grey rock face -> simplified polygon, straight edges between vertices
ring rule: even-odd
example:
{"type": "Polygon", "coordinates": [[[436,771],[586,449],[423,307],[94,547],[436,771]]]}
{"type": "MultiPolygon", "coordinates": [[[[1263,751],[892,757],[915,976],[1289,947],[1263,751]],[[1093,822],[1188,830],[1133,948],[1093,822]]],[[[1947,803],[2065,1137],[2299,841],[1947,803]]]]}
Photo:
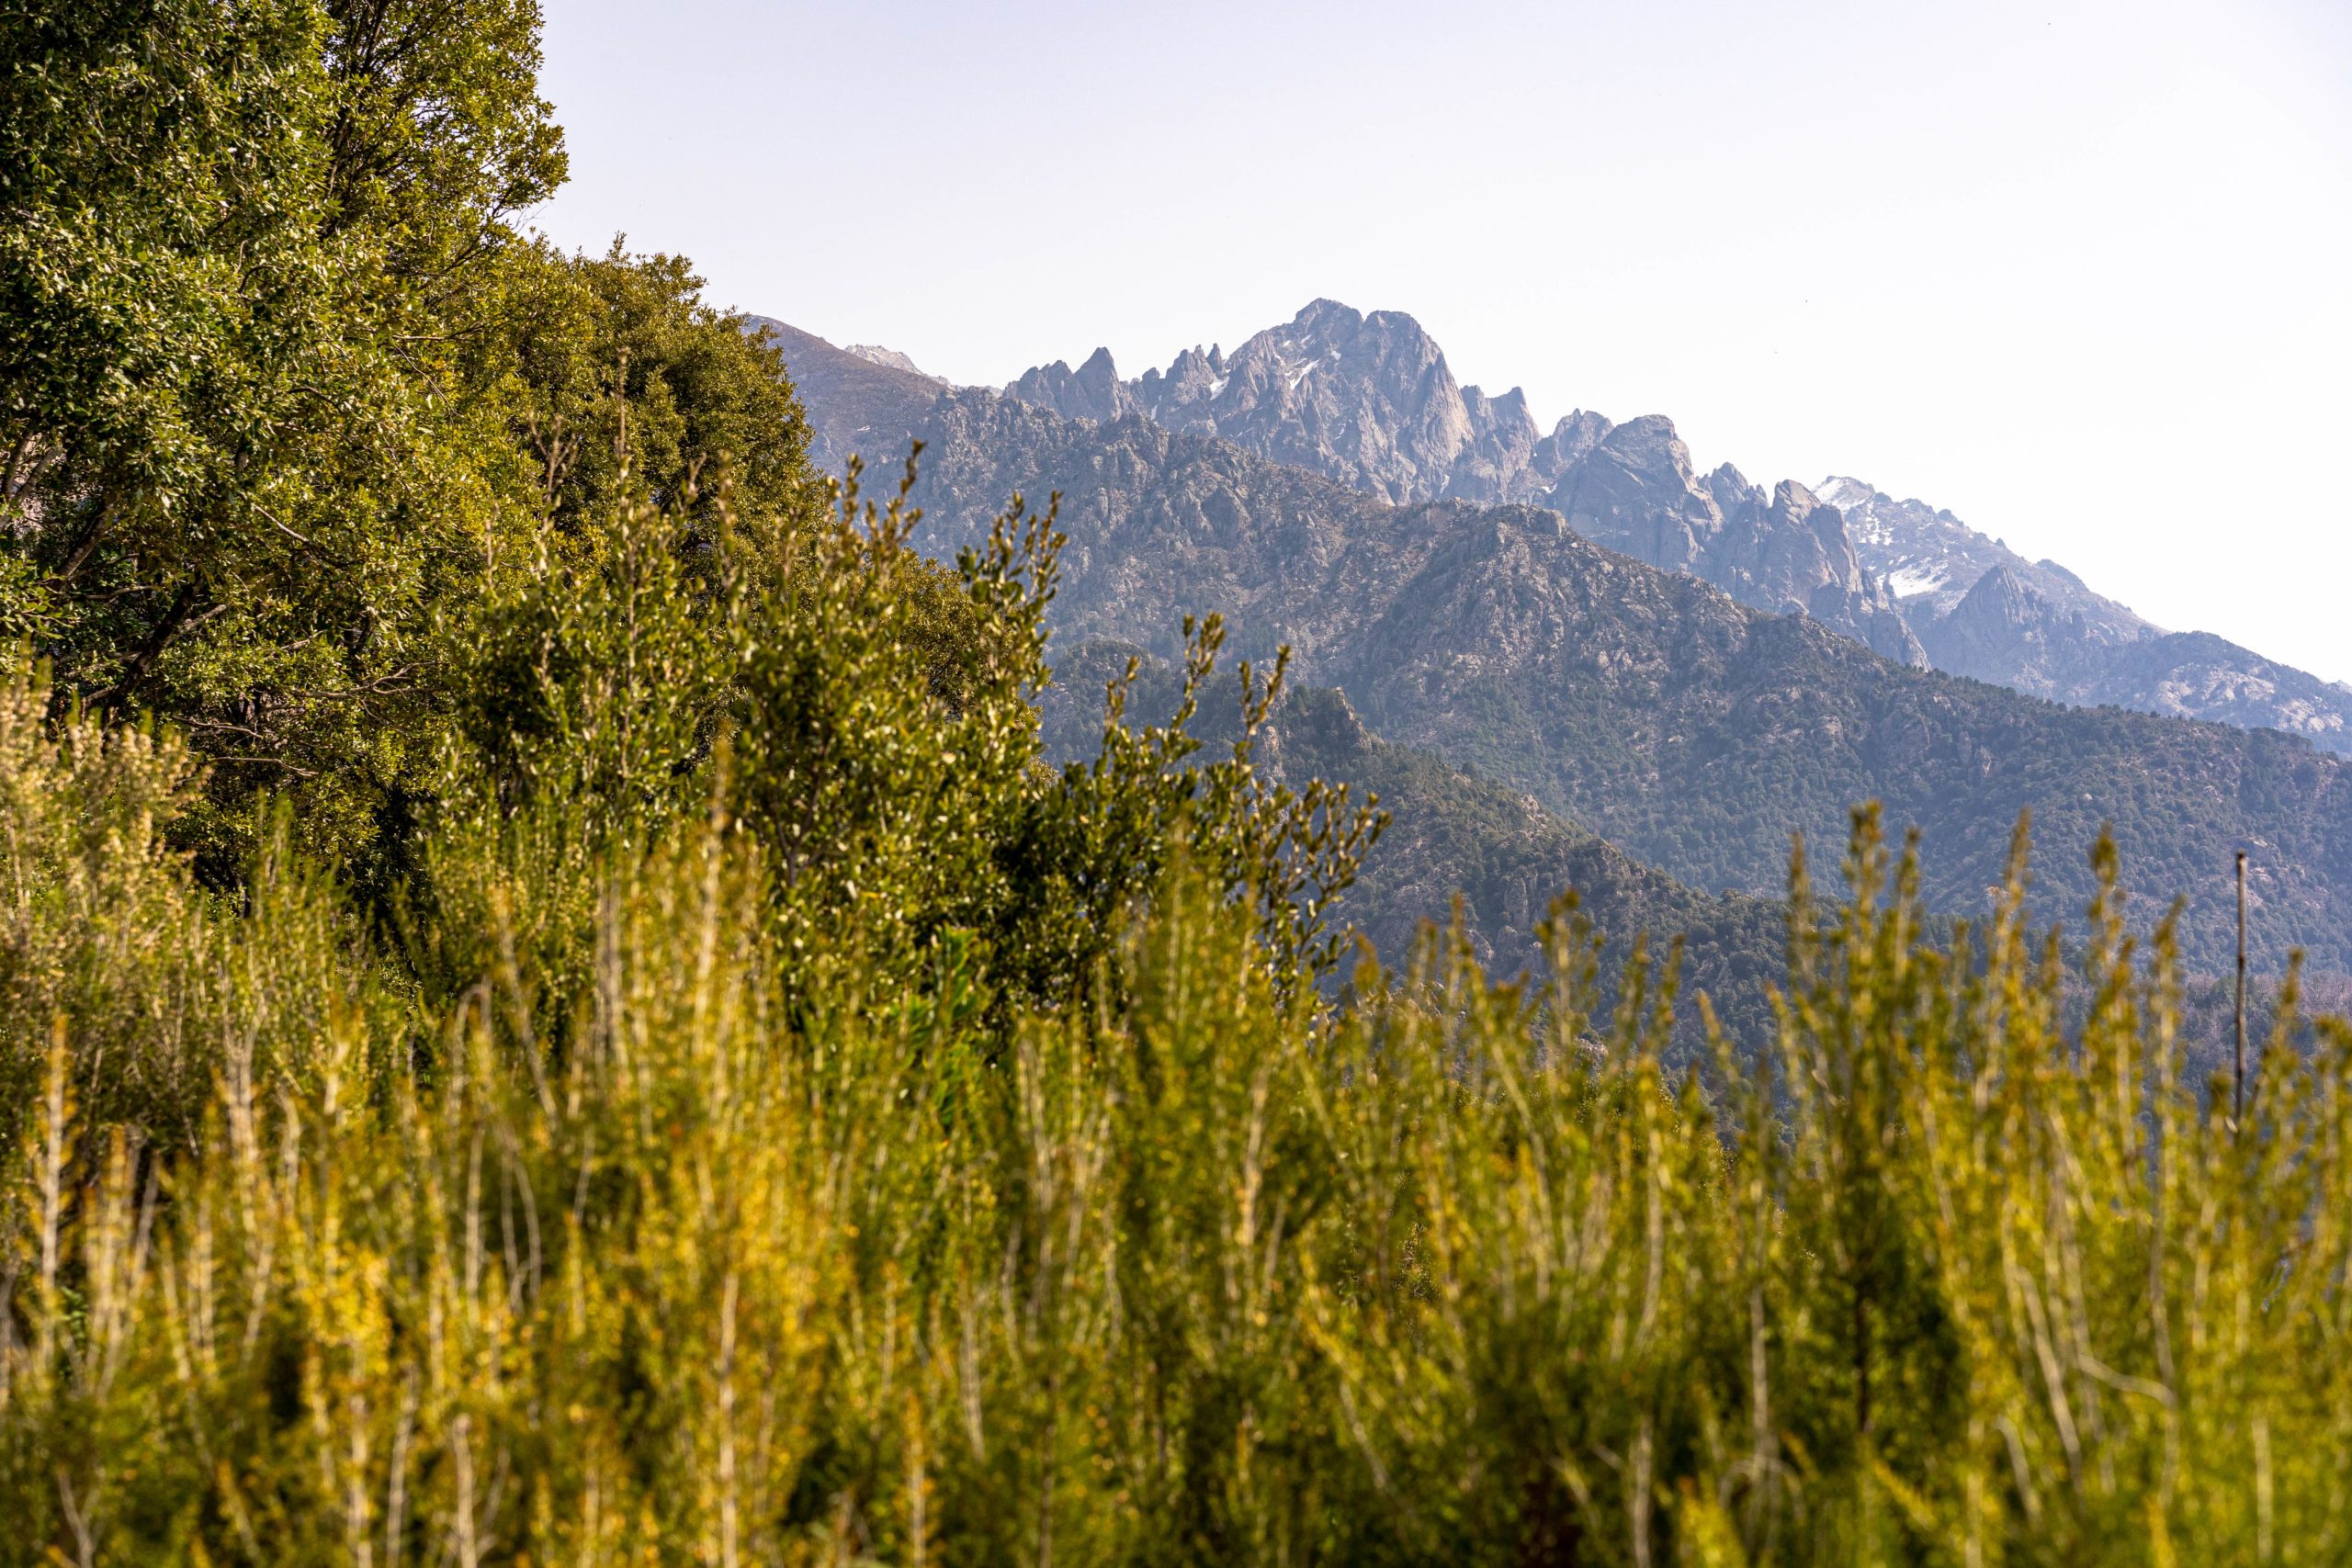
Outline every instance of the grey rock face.
{"type": "Polygon", "coordinates": [[[1668,570],[1698,573],[1724,527],[1723,514],[1713,496],[1697,481],[1690,452],[1666,416],[1647,414],[1614,427],[1544,500],[1579,533],[1595,543],[1668,570]]]}
{"type": "MultiPolygon", "coordinates": [[[[1160,423],[1185,427],[1207,417],[1216,434],[1270,459],[1306,467],[1392,502],[1431,498],[1446,491],[1454,463],[1479,434],[1441,350],[1410,317],[1393,312],[1362,313],[1333,301],[1318,299],[1286,325],[1259,333],[1225,357],[1206,396],[1168,404],[1174,418],[1162,420],[1148,386],[1137,387],[1146,411],[1160,423]]],[[[1174,393],[1183,359],[1162,380],[1174,393]]]]}
{"type": "MultiPolygon", "coordinates": [[[[1334,301],[1318,299],[1285,325],[1259,333],[1233,351],[1186,349],[1169,365],[1125,384],[1134,406],[1170,432],[1221,437],[1264,458],[1307,468],[1396,504],[1451,496],[1481,501],[1531,500],[1606,434],[1607,421],[1580,412],[1561,421],[1550,436],[1541,431],[1518,388],[1495,398],[1456,382],[1439,346],[1411,317],[1398,312],[1362,313],[1334,301]]],[[[1067,414],[1074,411],[1051,391],[1060,381],[1048,367],[1031,371],[1007,389],[1010,394],[1067,414]]],[[[1098,397],[1085,406],[1096,412],[1113,406],[1098,397]]]]}
{"type": "MultiPolygon", "coordinates": [[[[1229,355],[1193,348],[1128,385],[1135,408],[1173,433],[1222,438],[1261,457],[1310,469],[1396,505],[1445,498],[1486,503],[1545,501],[1591,539],[1667,570],[1694,572],[1758,607],[1810,615],[1891,657],[1917,663],[1925,658],[1898,605],[1837,533],[1841,517],[1809,496],[1781,505],[1726,467],[1702,484],[1670,421],[1654,414],[1618,426],[1591,411],[1575,411],[1544,434],[1519,388],[1496,397],[1456,383],[1437,344],[1411,317],[1394,311],[1366,315],[1323,299],[1307,306],[1287,325],[1256,334],[1229,355]]],[[[1008,390],[1041,407],[1097,419],[1113,404],[1098,392],[1082,403],[1060,391],[1071,374],[1056,365],[1029,372],[1008,390]]]]}
{"type": "Polygon", "coordinates": [[[1694,572],[1757,606],[1809,615],[1892,658],[1919,663],[1926,658],[1898,606],[1839,535],[1840,514],[1801,490],[1783,504],[1725,468],[1702,484],[1670,421],[1654,414],[1617,426],[1598,413],[1576,410],[1544,434],[1519,388],[1497,397],[1457,384],[1437,343],[1408,314],[1360,311],[1318,299],[1286,324],[1254,335],[1230,355],[1191,349],[1120,389],[1103,350],[1077,373],[1059,363],[1031,370],[1007,389],[1008,395],[1066,416],[1107,420],[1136,409],[1168,431],[1226,440],[1261,457],[1309,469],[1396,505],[1447,498],[1486,503],[1546,501],[1590,539],[1667,570],[1694,572]]]}
{"type": "Polygon", "coordinates": [[[1538,489],[1551,484],[1582,460],[1606,438],[1613,427],[1608,419],[1595,412],[1577,410],[1558,421],[1552,434],[1538,446],[1531,462],[1530,477],[1538,481],[1538,489]]]}
{"type": "Polygon", "coordinates": [[[1770,496],[1726,464],[1700,481],[1687,448],[1665,416],[1647,415],[1614,427],[1570,470],[1547,499],[1580,535],[1663,570],[1690,572],[1721,587],[1740,602],[1781,614],[1803,614],[1899,661],[1922,666],[1928,659],[1890,592],[1860,564],[1838,512],[1793,481],[1782,481],[1770,496]]]}
{"type": "Polygon", "coordinates": [[[1746,604],[1767,604],[1779,596],[1786,604],[1900,662],[1924,667],[1928,659],[1890,592],[1860,564],[1839,511],[1793,480],[1782,480],[1776,486],[1769,506],[1753,492],[1724,512],[1724,526],[1702,574],[1746,604]]]}
{"type": "Polygon", "coordinates": [[[1074,372],[1063,362],[1033,368],[1005,388],[1003,395],[1055,412],[1065,418],[1107,422],[1135,411],[1137,406],[1130,390],[1120,382],[1108,347],[1100,347],[1074,372]]]}
{"type": "Polygon", "coordinates": [[[843,348],[843,352],[876,365],[923,377],[944,388],[952,384],[946,378],[923,371],[907,354],[880,345],[869,344],[850,344],[843,348]]]}
{"type": "Polygon", "coordinates": [[[2077,660],[2086,646],[2086,628],[2080,611],[2070,613],[2026,585],[2007,563],[1996,563],[1939,619],[1928,624],[1923,637],[1936,667],[2054,700],[2075,684],[2077,660]]]}
{"type": "Polygon", "coordinates": [[[1476,385],[1462,389],[1463,407],[1472,434],[1469,443],[1455,455],[1447,493],[1467,501],[1498,502],[1522,498],[1523,485],[1543,438],[1521,389],[1516,388],[1498,398],[1488,398],[1476,385]]]}

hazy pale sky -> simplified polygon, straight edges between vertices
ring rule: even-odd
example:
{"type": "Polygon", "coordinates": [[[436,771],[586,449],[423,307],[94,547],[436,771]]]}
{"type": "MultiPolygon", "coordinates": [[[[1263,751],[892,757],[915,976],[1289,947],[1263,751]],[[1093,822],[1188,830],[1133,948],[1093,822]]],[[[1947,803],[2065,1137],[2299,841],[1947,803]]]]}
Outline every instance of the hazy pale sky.
{"type": "Polygon", "coordinates": [[[1108,345],[1128,377],[1194,343],[1233,344],[1319,296],[1417,316],[1465,384],[1524,389],[1544,425],[1573,408],[1671,415],[1702,468],[1728,459],[1759,481],[1847,473],[1939,505],[2174,629],[2208,629],[2333,680],[2352,678],[2352,0],[1921,5],[1898,3],[1058,6],[548,0],[544,86],[568,129],[573,181],[535,220],[563,244],[685,253],[719,302],[786,319],[839,343],[882,343],[960,382],[1002,385],[1030,365],[1108,345]]]}

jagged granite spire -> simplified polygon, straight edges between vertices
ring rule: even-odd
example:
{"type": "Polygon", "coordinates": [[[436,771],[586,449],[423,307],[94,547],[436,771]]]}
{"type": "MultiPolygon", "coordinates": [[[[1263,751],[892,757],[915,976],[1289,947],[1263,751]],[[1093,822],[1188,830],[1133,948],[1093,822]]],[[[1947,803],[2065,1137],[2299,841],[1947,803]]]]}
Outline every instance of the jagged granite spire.
{"type": "Polygon", "coordinates": [[[1099,346],[1075,372],[1063,361],[1031,369],[1004,389],[1005,396],[1058,413],[1061,417],[1107,423],[1140,409],[1130,389],[1120,382],[1109,348],[1099,346]]]}

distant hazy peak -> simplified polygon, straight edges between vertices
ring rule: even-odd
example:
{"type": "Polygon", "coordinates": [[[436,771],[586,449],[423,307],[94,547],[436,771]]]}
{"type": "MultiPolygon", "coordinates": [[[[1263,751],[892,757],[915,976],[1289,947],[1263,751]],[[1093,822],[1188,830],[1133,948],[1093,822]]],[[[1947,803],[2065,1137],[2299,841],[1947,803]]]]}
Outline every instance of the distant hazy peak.
{"type": "Polygon", "coordinates": [[[948,378],[924,371],[907,355],[899,351],[876,344],[849,344],[842,351],[870,363],[923,377],[944,387],[951,385],[948,378]]]}
{"type": "Polygon", "coordinates": [[[938,380],[913,368],[876,359],[872,350],[853,353],[775,318],[753,315],[744,320],[746,333],[764,331],[783,356],[786,371],[798,392],[810,422],[809,460],[821,472],[839,476],[851,455],[862,456],[871,465],[885,465],[905,457],[910,435],[945,390],[938,380]]]}

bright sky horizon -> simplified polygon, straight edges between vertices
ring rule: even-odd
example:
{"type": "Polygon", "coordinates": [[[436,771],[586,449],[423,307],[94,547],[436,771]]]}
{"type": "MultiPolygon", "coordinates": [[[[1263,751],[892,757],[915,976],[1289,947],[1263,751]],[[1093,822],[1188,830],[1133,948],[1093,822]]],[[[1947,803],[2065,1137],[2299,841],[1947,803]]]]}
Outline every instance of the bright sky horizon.
{"type": "Polygon", "coordinates": [[[1759,482],[1845,474],[1939,505],[2172,629],[2210,631],[2330,680],[2352,681],[2352,6],[2335,0],[1885,4],[1402,5],[761,5],[743,0],[548,0],[543,89],[568,130],[572,182],[531,220],[564,246],[684,253],[718,303],[784,319],[840,344],[880,343],[962,384],[1001,385],[1030,366],[1108,347],[1130,378],[1193,344],[1233,345],[1319,296],[1418,318],[1464,384],[1524,389],[1544,426],[1575,408],[1671,416],[1702,469],[1730,460],[1759,482]]]}

